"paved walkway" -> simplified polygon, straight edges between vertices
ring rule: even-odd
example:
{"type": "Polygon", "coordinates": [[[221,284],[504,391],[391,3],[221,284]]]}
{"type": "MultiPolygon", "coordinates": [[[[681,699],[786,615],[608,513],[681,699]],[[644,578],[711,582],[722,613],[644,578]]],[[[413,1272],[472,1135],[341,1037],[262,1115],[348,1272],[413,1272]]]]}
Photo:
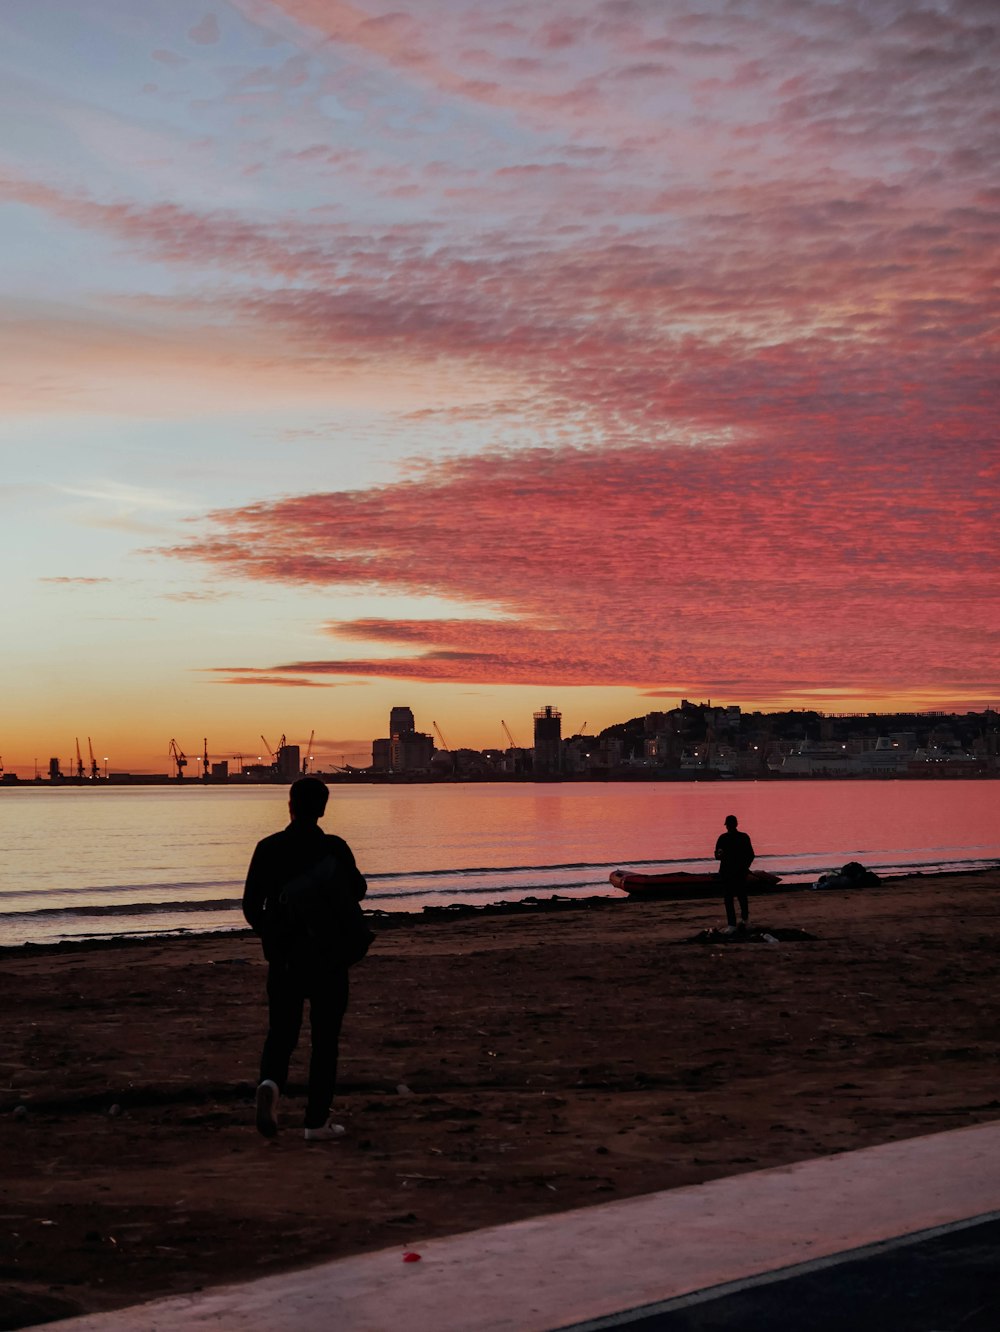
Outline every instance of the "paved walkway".
{"type": "Polygon", "coordinates": [[[531,1220],[416,1244],[422,1261],[404,1264],[401,1248],[368,1253],[297,1272],[46,1325],[60,1332],[184,1332],[212,1328],[232,1332],[396,1332],[548,1332],[604,1328],[771,1327],[775,1321],[683,1321],[678,1313],[698,1306],[723,1311],[722,1301],[767,1285],[772,1299],[786,1300],[787,1326],[796,1326],[793,1283],[838,1261],[856,1264],[866,1246],[897,1246],[900,1237],[918,1237],[924,1245],[966,1229],[971,1237],[1000,1217],[1000,1121],[995,1122],[531,1220]]]}

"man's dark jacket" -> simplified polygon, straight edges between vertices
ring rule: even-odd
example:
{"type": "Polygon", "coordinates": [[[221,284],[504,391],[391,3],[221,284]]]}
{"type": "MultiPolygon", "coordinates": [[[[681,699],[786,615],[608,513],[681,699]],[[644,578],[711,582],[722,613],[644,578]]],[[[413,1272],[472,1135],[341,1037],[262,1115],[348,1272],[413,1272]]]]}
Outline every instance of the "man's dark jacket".
{"type": "Polygon", "coordinates": [[[325,858],[333,856],[341,869],[337,879],[337,891],[359,902],[367,892],[366,880],[357,868],[353,852],[342,838],[324,832],[316,823],[293,820],[285,829],[261,840],[255,848],[248,871],[242,902],[244,916],[250,926],[261,938],[265,958],[270,961],[300,958],[314,950],[314,945],[295,926],[279,899],[282,887],[292,879],[307,872],[325,858]]]}
{"type": "Polygon", "coordinates": [[[719,836],[716,846],[716,855],[720,861],[718,874],[720,878],[733,882],[740,882],[746,879],[750,866],[755,858],[755,853],[749,835],[737,829],[728,830],[719,836]]]}

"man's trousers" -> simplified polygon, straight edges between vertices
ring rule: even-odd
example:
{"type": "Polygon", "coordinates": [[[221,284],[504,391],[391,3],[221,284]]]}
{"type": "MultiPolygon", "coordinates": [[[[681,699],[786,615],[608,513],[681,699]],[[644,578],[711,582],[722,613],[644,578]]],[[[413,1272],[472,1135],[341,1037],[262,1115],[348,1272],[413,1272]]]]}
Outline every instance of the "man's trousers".
{"type": "Polygon", "coordinates": [[[260,1080],[272,1080],[284,1094],[288,1076],[290,1058],[297,1045],[306,1001],[309,1005],[311,1045],[305,1127],[320,1127],[327,1122],[336,1086],[340,1031],[350,995],[347,967],[296,958],[270,961],[267,982],[269,1026],[261,1057],[260,1080]]]}

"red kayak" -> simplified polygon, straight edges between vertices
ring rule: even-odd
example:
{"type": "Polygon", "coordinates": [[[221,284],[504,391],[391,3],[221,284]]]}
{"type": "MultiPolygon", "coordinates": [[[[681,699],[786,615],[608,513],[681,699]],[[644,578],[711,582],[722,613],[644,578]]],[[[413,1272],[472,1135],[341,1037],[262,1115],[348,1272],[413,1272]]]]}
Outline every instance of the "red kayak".
{"type": "MultiPolygon", "coordinates": [[[[633,897],[646,897],[670,900],[700,899],[718,897],[723,893],[718,873],[697,873],[680,871],[652,874],[617,869],[608,876],[612,885],[633,897]]],[[[778,890],[780,876],[764,871],[750,871],[746,886],[752,895],[778,890]]]]}

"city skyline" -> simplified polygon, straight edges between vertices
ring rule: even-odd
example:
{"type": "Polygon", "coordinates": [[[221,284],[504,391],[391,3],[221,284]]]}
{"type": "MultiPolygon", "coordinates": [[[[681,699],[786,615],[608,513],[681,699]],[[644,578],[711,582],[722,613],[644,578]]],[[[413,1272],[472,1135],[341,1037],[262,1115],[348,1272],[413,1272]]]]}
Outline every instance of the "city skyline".
{"type": "Polygon", "coordinates": [[[3,321],[2,531],[6,592],[0,757],[23,776],[79,743],[119,770],[163,771],[172,736],[190,755],[235,755],[255,736],[321,745],[320,764],[363,751],[401,701],[457,748],[503,747],[502,718],[526,745],[532,713],[552,701],[570,734],[695,699],[717,698],[753,711],[982,711],[999,698],[995,321],[997,29],[987,0],[927,4],[599,1],[545,5],[434,0],[406,11],[381,0],[230,0],[226,3],[10,0],[0,15],[0,94],[10,130],[0,154],[1,233],[8,262],[3,321]]]}
{"type": "MultiPolygon", "coordinates": [[[[642,766],[669,771],[715,766],[711,755],[754,754],[738,775],[754,777],[770,758],[775,771],[786,754],[828,752],[835,733],[841,737],[832,747],[855,755],[885,748],[931,762],[978,760],[984,768],[997,769],[997,708],[965,713],[859,712],[831,713],[808,709],[748,711],[727,702],[679,699],[674,707],[661,707],[634,717],[619,718],[597,731],[587,725],[563,731],[563,715],[553,703],[540,706],[529,719],[515,718],[515,726],[525,730],[525,744],[501,718],[501,742],[482,746],[450,745],[436,719],[428,732],[407,704],[395,704],[390,710],[385,735],[377,735],[350,751],[311,732],[307,741],[282,733],[273,745],[261,734],[259,744],[217,751],[204,736],[200,753],[171,739],[166,765],[126,771],[77,737],[67,751],[23,766],[0,763],[3,780],[66,781],[169,777],[179,780],[290,780],[298,775],[369,774],[487,775],[475,762],[479,757],[500,765],[494,770],[506,776],[562,777],[642,766]]],[[[929,771],[919,764],[922,777],[929,771]]]]}

